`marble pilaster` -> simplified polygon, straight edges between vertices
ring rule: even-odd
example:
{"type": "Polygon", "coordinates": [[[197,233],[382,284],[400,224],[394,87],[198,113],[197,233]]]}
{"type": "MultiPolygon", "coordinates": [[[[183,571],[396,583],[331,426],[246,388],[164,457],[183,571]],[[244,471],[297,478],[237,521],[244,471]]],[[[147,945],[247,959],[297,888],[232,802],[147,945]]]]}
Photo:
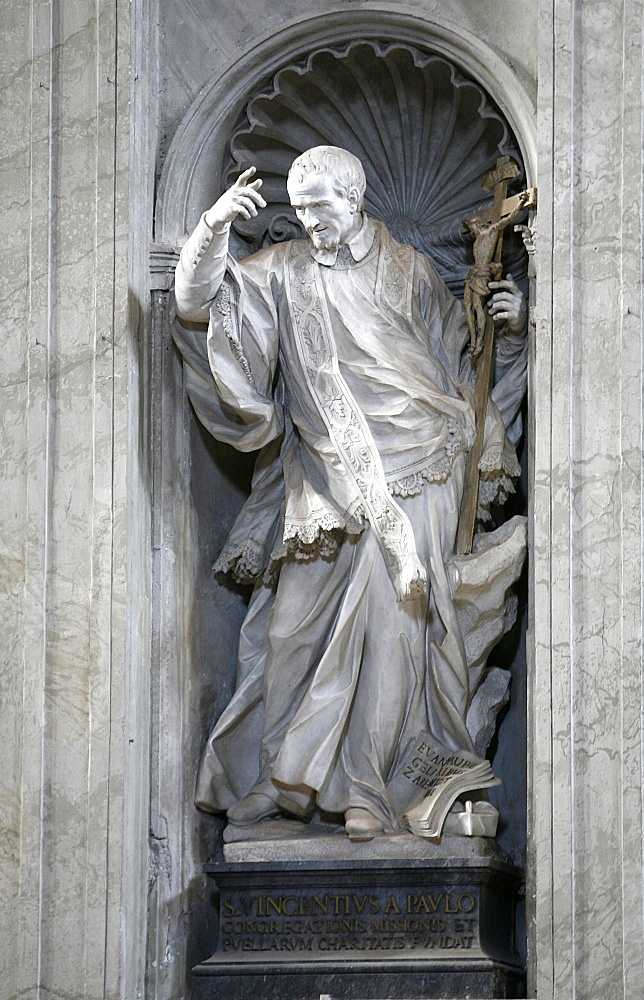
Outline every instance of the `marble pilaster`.
{"type": "Polygon", "coordinates": [[[3,9],[3,73],[6,119],[3,129],[3,212],[8,213],[1,250],[7,308],[3,315],[4,418],[3,447],[3,631],[5,638],[3,721],[10,731],[2,740],[1,791],[9,852],[2,908],[2,996],[118,996],[122,977],[120,937],[123,860],[124,681],[127,412],[126,399],[128,325],[127,260],[129,39],[127,5],[116,1],[92,6],[66,0],[7,3],[3,9]]]}
{"type": "Polygon", "coordinates": [[[533,812],[536,900],[536,985],[538,996],[564,998],[629,997],[641,987],[642,952],[641,649],[642,542],[641,534],[642,424],[642,12],[640,4],[574,3],[542,4],[539,89],[540,193],[538,256],[538,324],[533,381],[534,417],[534,781],[533,812]]]}

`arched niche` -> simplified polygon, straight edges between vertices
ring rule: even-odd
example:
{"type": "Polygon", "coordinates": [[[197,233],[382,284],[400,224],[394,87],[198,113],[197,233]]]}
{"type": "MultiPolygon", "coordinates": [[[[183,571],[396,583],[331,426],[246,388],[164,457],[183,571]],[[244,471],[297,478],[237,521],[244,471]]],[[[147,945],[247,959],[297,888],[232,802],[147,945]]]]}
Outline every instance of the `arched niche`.
{"type": "Polygon", "coordinates": [[[536,162],[535,109],[533,97],[527,93],[503,59],[475,36],[461,32],[457,34],[442,19],[424,20],[417,14],[366,9],[315,17],[307,17],[255,43],[228,63],[225,69],[202,90],[187,112],[171,144],[161,175],[155,209],[155,241],[156,245],[175,246],[193,229],[199,215],[219,193],[225,154],[231,136],[250,98],[259,93],[286,67],[300,64],[314,52],[329,46],[336,49],[356,41],[408,44],[418,51],[442,56],[466,77],[478,84],[500,110],[516,140],[529,185],[535,184],[536,162]]]}
{"type": "MultiPolygon", "coordinates": [[[[462,220],[482,208],[485,198],[480,179],[495,166],[498,156],[508,156],[523,166],[519,147],[503,116],[481,88],[444,57],[398,42],[361,41],[315,49],[305,58],[278,71],[267,84],[249,98],[230,139],[222,168],[222,185],[227,188],[241,171],[252,165],[263,179],[262,193],[268,205],[255,219],[237,219],[233,226],[233,250],[237,258],[271,243],[306,236],[289,203],[285,179],[295,155],[316,145],[338,145],[356,154],[366,172],[365,208],[370,216],[384,222],[393,236],[429,257],[453,292],[462,298],[465,277],[471,265],[471,248],[462,231],[462,220]]],[[[526,270],[523,242],[510,230],[504,241],[505,266],[518,277],[526,270]]]]}
{"type": "MultiPolygon", "coordinates": [[[[191,875],[190,901],[160,900],[158,909],[189,915],[185,930],[188,954],[198,958],[211,916],[198,875],[202,863],[217,850],[217,821],[197,814],[191,801],[198,758],[209,729],[233,692],[236,631],[243,616],[244,594],[217,586],[209,569],[242,502],[250,467],[243,457],[213,442],[185,402],[190,389],[189,365],[182,371],[178,356],[168,362],[173,317],[167,290],[178,249],[201,215],[252,153],[269,177],[267,192],[275,208],[261,231],[238,226],[233,250],[241,257],[268,240],[292,236],[283,186],[285,164],[290,155],[271,145],[271,132],[281,141],[279,119],[299,80],[311,87],[330,59],[348,66],[373,58],[386,68],[390,83],[404,69],[426,81],[436,71],[455,95],[497,133],[486,154],[490,166],[498,153],[509,152],[521,162],[527,186],[535,184],[534,106],[507,64],[473,35],[455,34],[444,21],[375,9],[304,18],[239,53],[193,102],[174,137],[160,177],[155,214],[155,242],[152,249],[153,293],[153,340],[160,363],[155,410],[168,473],[161,497],[160,536],[169,540],[170,552],[160,549],[158,662],[152,665],[162,679],[152,723],[168,756],[160,753],[151,796],[159,801],[168,833],[185,856],[185,871],[191,875]],[[166,453],[166,441],[179,450],[178,462],[166,453]],[[169,762],[173,753],[180,756],[179,764],[169,762]]],[[[507,746],[495,750],[506,757],[501,769],[508,773],[501,810],[523,829],[505,841],[518,860],[525,846],[525,788],[513,743],[521,726],[525,748],[525,659],[520,641],[506,653],[514,673],[523,675],[523,689],[504,722],[507,746]]],[[[457,221],[486,199],[478,185],[484,163],[478,163],[472,173],[465,202],[448,202],[450,210],[430,221],[430,228],[447,260],[436,260],[458,295],[465,267],[457,221]]],[[[370,210],[392,224],[373,192],[379,176],[376,157],[366,168],[372,172],[370,210]]],[[[452,199],[459,179],[438,178],[452,199]]],[[[329,133],[319,140],[351,146],[351,141],[329,133]]],[[[397,235],[404,240],[407,212],[402,212],[397,235]]],[[[393,100],[398,101],[405,88],[393,86],[393,100]]],[[[435,258],[431,245],[418,246],[435,258]]],[[[417,245],[418,233],[413,232],[406,237],[417,245]]],[[[300,150],[295,142],[291,160],[300,150]]]]}

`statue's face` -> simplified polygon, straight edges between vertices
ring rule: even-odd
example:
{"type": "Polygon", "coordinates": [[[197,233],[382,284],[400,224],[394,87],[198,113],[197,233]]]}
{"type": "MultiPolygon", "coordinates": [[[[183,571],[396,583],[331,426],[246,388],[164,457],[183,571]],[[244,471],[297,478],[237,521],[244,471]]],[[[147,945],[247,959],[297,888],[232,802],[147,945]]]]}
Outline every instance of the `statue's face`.
{"type": "Polygon", "coordinates": [[[335,188],[332,177],[328,174],[320,173],[311,173],[306,176],[301,184],[292,179],[288,186],[290,200],[298,218],[306,230],[315,247],[319,249],[325,249],[337,247],[353,232],[359,228],[361,220],[357,209],[358,195],[356,191],[351,191],[347,194],[338,192],[335,188]]]}

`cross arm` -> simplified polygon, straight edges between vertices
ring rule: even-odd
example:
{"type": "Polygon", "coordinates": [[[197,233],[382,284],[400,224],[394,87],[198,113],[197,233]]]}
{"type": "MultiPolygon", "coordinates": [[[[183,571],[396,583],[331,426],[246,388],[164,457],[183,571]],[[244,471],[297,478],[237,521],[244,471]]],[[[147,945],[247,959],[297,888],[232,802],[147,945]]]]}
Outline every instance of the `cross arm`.
{"type": "MultiPolygon", "coordinates": [[[[511,214],[519,205],[520,194],[516,194],[506,198],[501,202],[499,216],[496,216],[495,210],[495,206],[491,204],[480,211],[469,217],[467,221],[471,220],[483,223],[495,221],[511,214]]],[[[536,207],[537,201],[537,188],[533,187],[526,190],[528,197],[523,206],[523,208],[527,209],[536,207]]]]}

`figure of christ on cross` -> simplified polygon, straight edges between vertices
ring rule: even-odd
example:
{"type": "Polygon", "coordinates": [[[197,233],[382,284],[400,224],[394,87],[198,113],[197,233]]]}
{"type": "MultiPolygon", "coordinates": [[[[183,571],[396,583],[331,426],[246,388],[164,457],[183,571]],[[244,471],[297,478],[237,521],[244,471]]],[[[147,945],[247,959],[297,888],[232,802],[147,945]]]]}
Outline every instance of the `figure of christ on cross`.
{"type": "Polygon", "coordinates": [[[482,211],[463,220],[463,228],[476,235],[473,247],[474,265],[465,279],[464,304],[470,335],[470,352],[473,359],[477,359],[475,397],[476,436],[468,454],[457,542],[457,551],[459,555],[471,554],[479,502],[479,465],[483,451],[484,434],[492,371],[495,323],[506,319],[504,284],[501,280],[502,268],[501,262],[504,231],[515,222],[521,212],[536,205],[536,188],[531,188],[507,199],[508,183],[520,174],[518,166],[508,157],[499,157],[495,168],[487,173],[482,181],[482,188],[493,193],[493,203],[482,211]],[[485,304],[492,292],[489,308],[485,304]]]}
{"type": "MultiPolygon", "coordinates": [[[[524,191],[514,199],[515,204],[513,209],[496,220],[472,216],[465,220],[463,225],[475,236],[473,248],[474,265],[466,277],[464,293],[464,305],[470,332],[470,350],[473,358],[478,357],[483,348],[488,315],[484,304],[493,289],[499,287],[498,283],[502,274],[502,267],[500,261],[495,260],[500,239],[504,230],[513,224],[529,202],[530,192],[524,191]]],[[[495,312],[500,312],[497,299],[495,312]]]]}

